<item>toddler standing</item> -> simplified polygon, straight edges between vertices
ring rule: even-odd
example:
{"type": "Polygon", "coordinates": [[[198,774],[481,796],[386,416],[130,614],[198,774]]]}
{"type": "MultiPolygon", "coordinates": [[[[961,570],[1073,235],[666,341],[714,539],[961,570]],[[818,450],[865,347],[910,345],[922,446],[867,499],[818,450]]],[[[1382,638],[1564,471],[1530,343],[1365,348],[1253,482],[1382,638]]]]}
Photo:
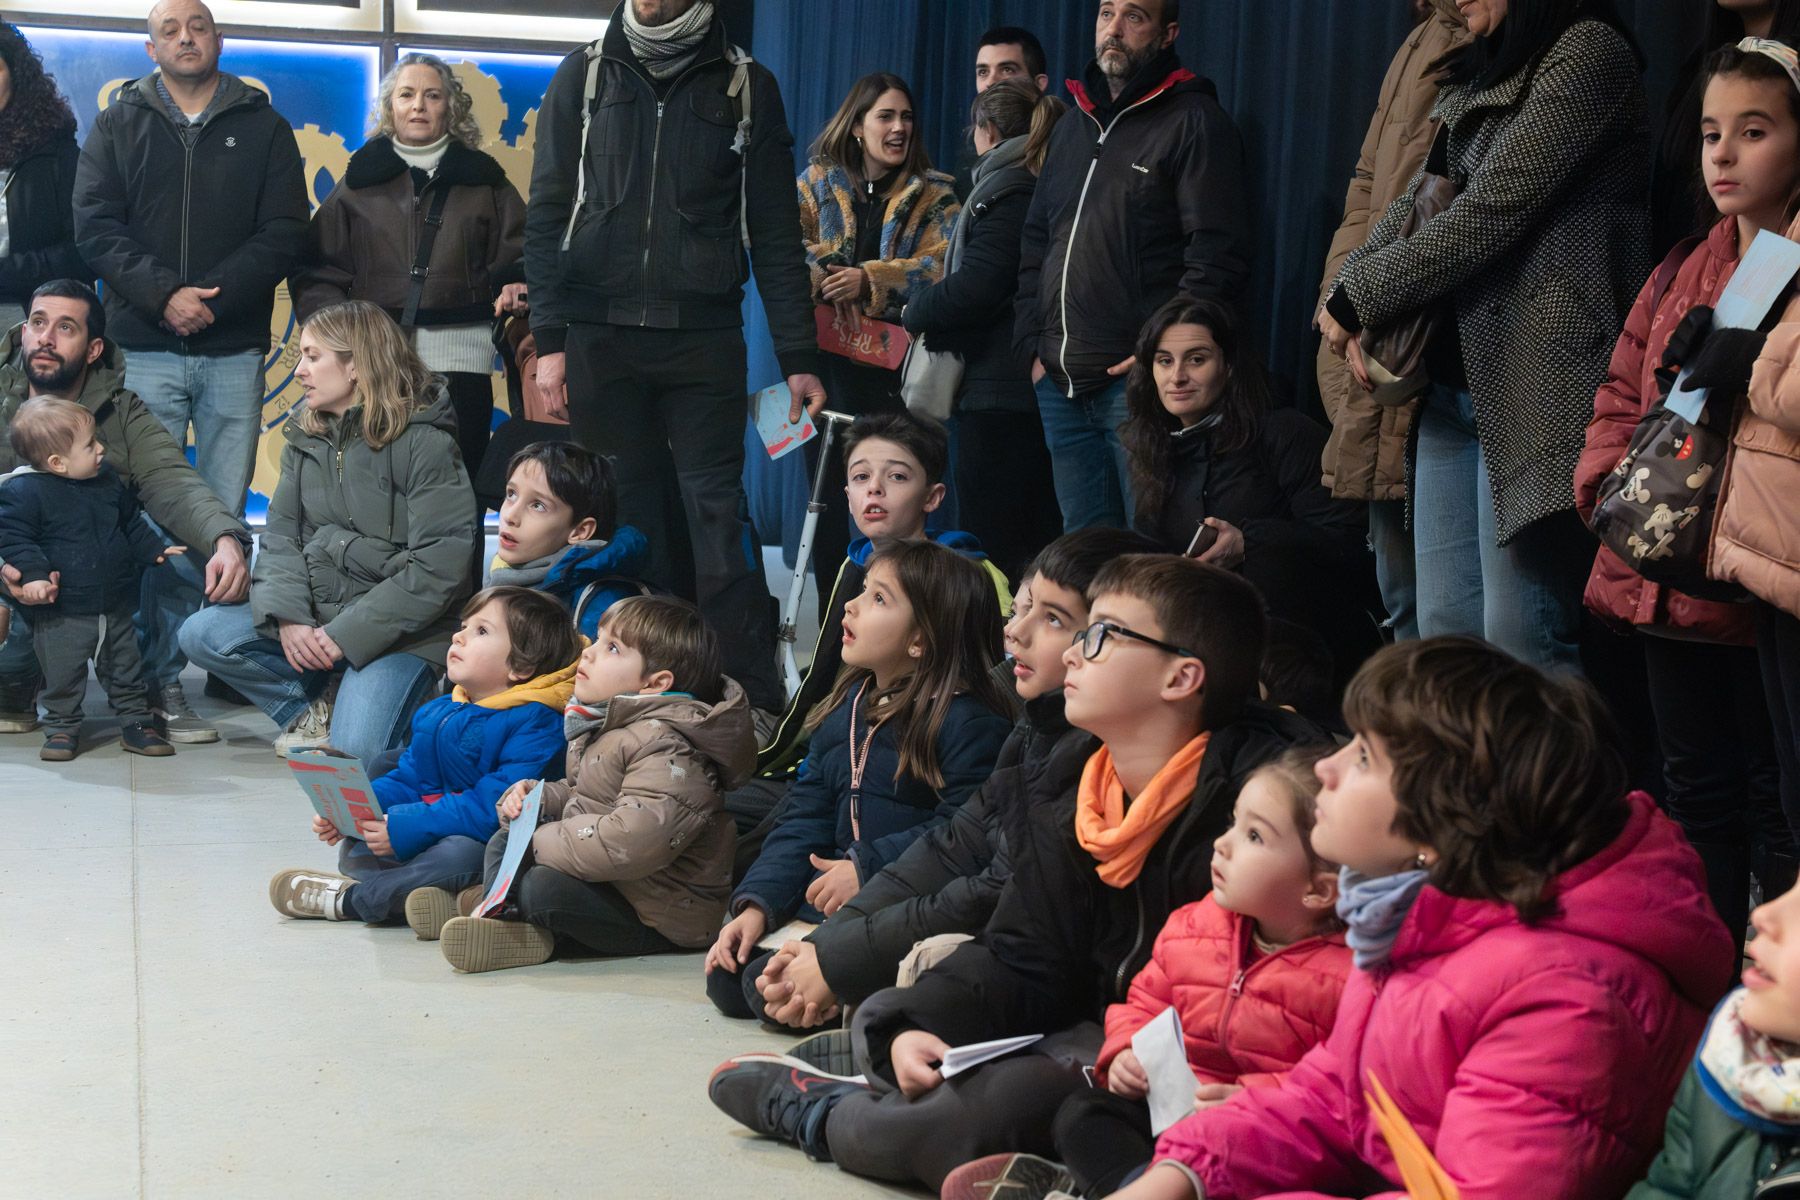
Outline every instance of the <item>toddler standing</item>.
{"type": "Polygon", "coordinates": [[[43,397],[22,404],[9,425],[9,439],[16,455],[31,466],[10,473],[0,487],[0,560],[20,570],[26,602],[35,605],[31,621],[34,651],[45,682],[41,693],[47,733],[39,758],[48,761],[70,761],[77,755],[89,659],[122,723],[121,749],[144,756],[170,756],[174,750],[153,725],[134,622],[142,570],[186,549],[166,546],[145,518],[137,498],[105,460],[92,413],[73,401],[43,397]]]}

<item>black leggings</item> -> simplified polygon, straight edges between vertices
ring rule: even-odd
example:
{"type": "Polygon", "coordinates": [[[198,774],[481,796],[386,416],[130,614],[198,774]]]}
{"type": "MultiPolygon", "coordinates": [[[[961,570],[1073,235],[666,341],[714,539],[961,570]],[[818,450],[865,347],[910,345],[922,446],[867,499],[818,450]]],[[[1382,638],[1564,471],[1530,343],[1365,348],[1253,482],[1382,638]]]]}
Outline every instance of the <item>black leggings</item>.
{"type": "Polygon", "coordinates": [[[456,416],[458,429],[457,440],[465,468],[471,481],[477,479],[490,437],[495,403],[491,375],[466,372],[445,373],[448,395],[456,416]]]}

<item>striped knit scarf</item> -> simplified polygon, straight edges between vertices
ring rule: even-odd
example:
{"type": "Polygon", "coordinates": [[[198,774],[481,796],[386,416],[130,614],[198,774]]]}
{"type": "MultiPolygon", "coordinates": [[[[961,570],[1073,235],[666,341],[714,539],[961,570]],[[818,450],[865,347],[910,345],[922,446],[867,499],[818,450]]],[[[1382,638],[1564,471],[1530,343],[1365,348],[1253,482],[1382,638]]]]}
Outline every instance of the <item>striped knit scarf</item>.
{"type": "Polygon", "coordinates": [[[714,5],[708,0],[702,0],[682,16],[659,26],[645,26],[638,21],[632,0],[626,0],[619,8],[626,37],[633,53],[649,74],[658,80],[671,78],[690,65],[711,26],[714,15],[714,5]]]}

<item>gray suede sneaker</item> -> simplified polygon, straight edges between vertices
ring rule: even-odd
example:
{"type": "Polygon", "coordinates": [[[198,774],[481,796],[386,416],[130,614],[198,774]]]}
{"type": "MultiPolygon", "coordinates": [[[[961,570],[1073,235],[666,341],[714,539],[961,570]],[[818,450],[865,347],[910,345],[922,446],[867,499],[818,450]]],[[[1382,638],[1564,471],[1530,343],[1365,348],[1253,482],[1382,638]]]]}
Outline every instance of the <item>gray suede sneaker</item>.
{"type": "Polygon", "coordinates": [[[219,741],[219,734],[216,728],[197,714],[187,700],[182,685],[179,681],[161,686],[153,710],[163,730],[163,735],[169,742],[186,744],[213,743],[219,741]]]}

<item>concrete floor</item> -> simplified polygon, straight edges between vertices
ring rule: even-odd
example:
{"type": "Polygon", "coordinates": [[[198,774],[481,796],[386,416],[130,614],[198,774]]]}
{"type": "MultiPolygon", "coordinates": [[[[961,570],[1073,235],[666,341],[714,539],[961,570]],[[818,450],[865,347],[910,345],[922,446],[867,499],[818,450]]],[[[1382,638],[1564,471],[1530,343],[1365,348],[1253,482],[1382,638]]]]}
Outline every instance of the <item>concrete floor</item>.
{"type": "Polygon", "coordinates": [[[39,763],[39,735],[0,735],[0,906],[8,916],[0,947],[0,1198],[180,1198],[524,1196],[529,1197],[873,1197],[905,1194],[864,1182],[738,1128],[705,1098],[710,1069],[734,1052],[783,1047],[785,1039],[719,1016],[703,995],[699,955],[565,962],[464,977],[406,929],[285,920],[267,903],[267,880],[286,866],[333,867],[333,854],[310,837],[307,803],[268,744],[274,730],[258,712],[197,701],[202,713],[218,718],[226,740],[155,761],[123,754],[99,689],[90,687],[86,751],[72,764],[39,763]]]}

